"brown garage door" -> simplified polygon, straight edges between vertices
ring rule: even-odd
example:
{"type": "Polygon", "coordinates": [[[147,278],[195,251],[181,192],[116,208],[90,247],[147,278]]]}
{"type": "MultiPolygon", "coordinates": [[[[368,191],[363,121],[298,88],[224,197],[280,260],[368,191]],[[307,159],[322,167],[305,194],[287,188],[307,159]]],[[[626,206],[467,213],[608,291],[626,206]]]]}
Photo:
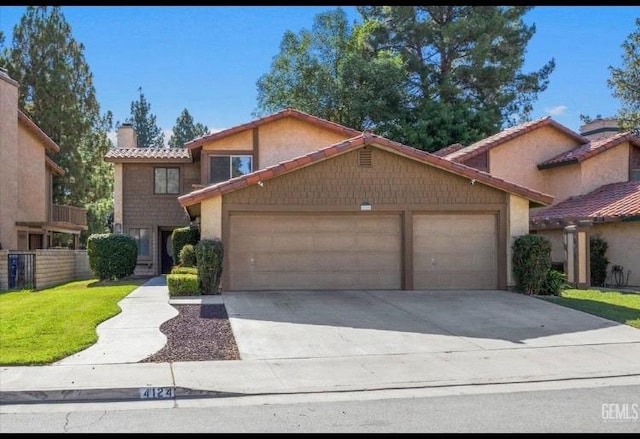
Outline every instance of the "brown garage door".
{"type": "Polygon", "coordinates": [[[243,290],[301,289],[305,290],[330,289],[399,289],[401,285],[401,235],[399,215],[354,214],[230,214],[229,260],[230,290],[243,290]]]}
{"type": "Polygon", "coordinates": [[[422,214],[413,216],[414,289],[497,289],[497,248],[496,215],[490,214],[422,214]]]}

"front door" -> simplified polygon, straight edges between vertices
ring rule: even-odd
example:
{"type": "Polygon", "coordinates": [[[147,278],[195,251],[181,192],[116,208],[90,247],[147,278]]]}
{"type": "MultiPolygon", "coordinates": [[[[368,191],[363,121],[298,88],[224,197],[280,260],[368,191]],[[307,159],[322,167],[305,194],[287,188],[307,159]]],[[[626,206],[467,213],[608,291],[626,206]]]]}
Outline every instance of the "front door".
{"type": "Polygon", "coordinates": [[[165,274],[170,273],[171,269],[174,264],[172,254],[172,243],[171,238],[172,234],[172,230],[161,230],[160,233],[161,262],[161,274],[165,274]]]}

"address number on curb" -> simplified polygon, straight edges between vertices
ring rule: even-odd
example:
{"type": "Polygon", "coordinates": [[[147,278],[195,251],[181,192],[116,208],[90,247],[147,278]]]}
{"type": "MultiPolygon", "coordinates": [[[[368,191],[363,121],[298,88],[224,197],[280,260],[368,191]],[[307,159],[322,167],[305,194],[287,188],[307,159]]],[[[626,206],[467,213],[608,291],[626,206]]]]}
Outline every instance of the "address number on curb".
{"type": "Polygon", "coordinates": [[[149,387],[145,388],[139,388],[140,399],[161,399],[174,398],[175,394],[174,388],[170,387],[149,387]]]}

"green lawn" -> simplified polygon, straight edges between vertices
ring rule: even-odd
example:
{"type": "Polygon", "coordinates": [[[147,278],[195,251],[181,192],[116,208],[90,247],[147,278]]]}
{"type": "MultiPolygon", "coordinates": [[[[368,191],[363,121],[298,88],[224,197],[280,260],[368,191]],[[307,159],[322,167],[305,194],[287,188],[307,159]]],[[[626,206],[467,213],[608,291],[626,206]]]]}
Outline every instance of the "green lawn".
{"type": "Polygon", "coordinates": [[[97,341],[96,326],[121,312],[118,302],[145,281],[141,279],[105,282],[95,280],[89,280],[72,282],[55,287],[38,291],[11,291],[0,294],[0,366],[48,364],[87,348],[97,341]]]}
{"type": "Polygon", "coordinates": [[[554,303],[572,308],[635,327],[640,329],[640,294],[610,291],[567,289],[562,292],[560,297],[554,296],[539,296],[554,303]]]}

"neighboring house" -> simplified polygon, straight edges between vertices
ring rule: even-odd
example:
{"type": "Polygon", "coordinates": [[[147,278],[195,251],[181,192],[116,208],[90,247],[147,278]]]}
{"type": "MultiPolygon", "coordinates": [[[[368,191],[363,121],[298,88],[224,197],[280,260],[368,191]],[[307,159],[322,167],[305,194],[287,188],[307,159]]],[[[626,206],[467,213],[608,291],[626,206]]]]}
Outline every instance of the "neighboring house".
{"type": "Polygon", "coordinates": [[[0,68],[0,290],[27,288],[42,288],[76,279],[91,277],[86,250],[79,250],[79,240],[81,232],[87,229],[87,212],[84,208],[52,204],[52,184],[54,178],[64,175],[64,170],[47,155],[59,153],[60,147],[18,108],[18,83],[9,77],[4,70],[0,68]],[[70,249],[68,245],[63,248],[58,247],[58,242],[67,242],[70,234],[73,238],[70,249]]]}
{"type": "Polygon", "coordinates": [[[275,115],[188,143],[191,151],[207,157],[201,165],[210,184],[177,198],[192,220],[199,222],[202,238],[221,238],[225,249],[222,285],[223,290],[322,289],[505,289],[514,284],[511,274],[511,244],[516,237],[529,231],[529,206],[543,206],[552,203],[551,196],[367,132],[350,135],[343,129],[327,136],[328,121],[306,124],[298,120],[275,115]],[[233,174],[248,159],[253,165],[248,173],[233,174]],[[272,135],[273,143],[260,141],[263,132],[272,135]],[[218,154],[231,155],[228,160],[218,162],[218,154]],[[231,169],[218,177],[218,170],[231,169]]]}
{"type": "Polygon", "coordinates": [[[582,127],[581,135],[547,117],[513,127],[468,146],[456,144],[440,150],[436,154],[451,161],[463,163],[488,172],[494,176],[508,180],[554,196],[554,206],[531,210],[530,231],[549,237],[552,243],[552,260],[557,263],[564,262],[563,228],[568,225],[577,224],[589,227],[590,233],[602,236],[609,244],[607,255],[612,265],[620,265],[629,272],[628,285],[640,286],[640,197],[637,182],[640,178],[640,138],[629,132],[619,133],[615,119],[598,119],[582,127]]]}
{"type": "Polygon", "coordinates": [[[79,248],[80,231],[87,230],[86,209],[75,207],[52,204],[52,178],[64,175],[64,171],[46,154],[59,152],[59,146],[50,138],[28,117],[18,107],[18,83],[9,77],[5,71],[0,68],[0,240],[0,249],[9,250],[26,250],[45,249],[51,247],[54,233],[64,233],[74,235],[74,248],[79,248]]]}

